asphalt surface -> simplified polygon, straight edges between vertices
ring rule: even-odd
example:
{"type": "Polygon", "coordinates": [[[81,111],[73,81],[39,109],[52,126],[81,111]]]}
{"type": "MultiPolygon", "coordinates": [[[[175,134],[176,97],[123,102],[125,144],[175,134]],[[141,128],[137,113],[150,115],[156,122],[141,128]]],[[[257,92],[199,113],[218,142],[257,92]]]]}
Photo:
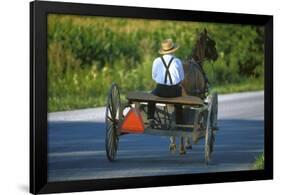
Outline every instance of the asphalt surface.
{"type": "Polygon", "coordinates": [[[194,145],[192,150],[188,150],[186,155],[182,156],[177,153],[172,155],[168,150],[169,142],[169,137],[139,134],[141,135],[134,135],[130,134],[121,137],[119,143],[119,147],[116,161],[112,163],[107,160],[105,149],[105,127],[104,118],[105,108],[96,108],[64,112],[48,113],[48,181],[62,181],[105,178],[133,177],[138,176],[169,175],[193,173],[248,170],[251,169],[251,165],[257,156],[263,151],[264,145],[264,92],[248,92],[246,93],[220,95],[219,100],[218,123],[220,128],[216,135],[213,157],[210,164],[207,167],[204,162],[204,140],[200,140],[198,144],[194,145]]]}

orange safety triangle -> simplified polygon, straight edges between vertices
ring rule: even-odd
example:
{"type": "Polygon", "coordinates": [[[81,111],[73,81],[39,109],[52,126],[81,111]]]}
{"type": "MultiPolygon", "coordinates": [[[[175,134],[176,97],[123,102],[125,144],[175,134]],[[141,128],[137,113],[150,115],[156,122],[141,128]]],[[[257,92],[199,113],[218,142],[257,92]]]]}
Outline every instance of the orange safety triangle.
{"type": "Polygon", "coordinates": [[[133,133],[143,133],[144,131],[144,126],[141,114],[140,113],[137,109],[133,108],[131,108],[125,117],[123,122],[121,126],[121,130],[122,132],[133,133]]]}

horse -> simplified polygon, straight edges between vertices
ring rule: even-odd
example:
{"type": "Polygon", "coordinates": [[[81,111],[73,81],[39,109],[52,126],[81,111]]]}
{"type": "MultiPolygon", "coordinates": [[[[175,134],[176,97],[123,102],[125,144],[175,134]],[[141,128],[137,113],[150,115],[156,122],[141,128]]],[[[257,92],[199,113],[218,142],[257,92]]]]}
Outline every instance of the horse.
{"type": "MultiPolygon", "coordinates": [[[[203,99],[206,98],[206,95],[209,89],[209,82],[203,68],[203,64],[205,60],[216,61],[218,57],[218,53],[216,47],[216,43],[208,34],[206,29],[204,29],[203,32],[199,33],[198,39],[196,41],[194,49],[193,48],[192,53],[183,63],[183,67],[185,74],[184,79],[181,83],[182,91],[182,96],[190,95],[199,97],[203,99]]],[[[192,147],[190,143],[190,138],[186,136],[186,141],[184,144],[184,138],[182,135],[180,138],[180,154],[186,154],[186,149],[190,149],[192,147]]],[[[170,139],[170,151],[175,153],[176,147],[176,141],[173,135],[170,139]]]]}

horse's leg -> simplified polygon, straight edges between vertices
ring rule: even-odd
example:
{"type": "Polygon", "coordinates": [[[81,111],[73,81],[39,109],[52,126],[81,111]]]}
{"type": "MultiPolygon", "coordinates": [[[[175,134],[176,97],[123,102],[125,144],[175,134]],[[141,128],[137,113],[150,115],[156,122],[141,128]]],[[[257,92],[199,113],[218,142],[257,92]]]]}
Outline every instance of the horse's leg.
{"type": "Polygon", "coordinates": [[[185,145],[185,149],[192,149],[192,144],[190,142],[190,137],[188,136],[187,135],[185,145]]]}
{"type": "Polygon", "coordinates": [[[186,154],[184,143],[184,138],[182,135],[180,138],[180,155],[182,155],[186,154]]]}
{"type": "Polygon", "coordinates": [[[176,151],[176,147],[175,138],[176,137],[172,136],[170,138],[170,144],[169,148],[170,152],[175,153],[176,151]]]}

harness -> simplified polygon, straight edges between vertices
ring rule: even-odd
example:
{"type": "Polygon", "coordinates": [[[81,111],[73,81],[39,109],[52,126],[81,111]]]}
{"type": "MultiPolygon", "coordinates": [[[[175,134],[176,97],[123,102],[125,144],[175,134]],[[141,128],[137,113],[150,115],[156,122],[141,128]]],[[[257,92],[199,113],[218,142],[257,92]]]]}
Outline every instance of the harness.
{"type": "Polygon", "coordinates": [[[199,97],[204,98],[206,97],[206,93],[209,91],[210,83],[204,70],[202,67],[201,62],[197,62],[193,59],[189,60],[188,59],[188,63],[193,64],[193,66],[194,66],[200,71],[203,76],[204,80],[204,88],[202,90],[198,89],[192,90],[194,91],[189,91],[189,93],[196,96],[201,96],[199,97]]]}
{"type": "Polygon", "coordinates": [[[210,86],[210,83],[206,74],[200,62],[198,63],[199,67],[198,65],[199,69],[203,75],[205,83],[204,88],[204,93],[208,92],[209,88],[208,90],[208,86],[210,86]]]}
{"type": "Polygon", "coordinates": [[[172,80],[171,75],[169,71],[169,68],[174,58],[174,57],[171,58],[168,64],[168,66],[166,63],[163,57],[164,56],[161,56],[161,60],[162,60],[164,67],[165,65],[166,71],[165,76],[164,83],[167,84],[167,79],[169,78],[170,83],[172,86],[172,80]]]}

